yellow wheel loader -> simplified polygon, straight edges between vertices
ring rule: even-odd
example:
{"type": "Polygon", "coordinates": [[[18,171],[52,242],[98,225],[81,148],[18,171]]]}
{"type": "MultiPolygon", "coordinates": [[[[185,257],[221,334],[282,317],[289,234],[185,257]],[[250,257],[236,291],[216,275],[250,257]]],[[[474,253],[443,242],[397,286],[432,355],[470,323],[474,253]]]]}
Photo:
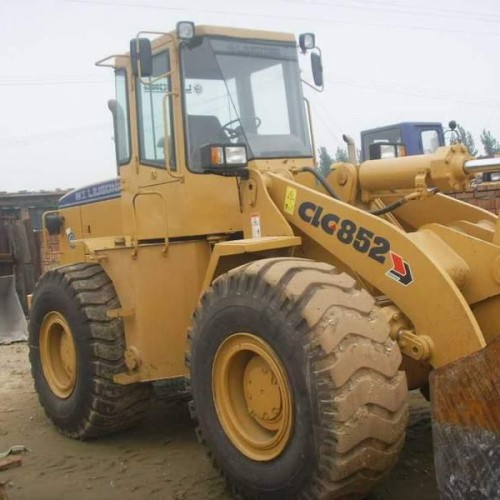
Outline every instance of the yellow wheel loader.
{"type": "Polygon", "coordinates": [[[131,41],[129,54],[111,56],[96,63],[115,69],[117,98],[108,104],[113,116],[118,178],[77,189],[63,197],[56,212],[45,214],[45,230],[60,237],[62,266],[43,275],[33,295],[29,342],[33,376],[42,406],[59,430],[72,438],[85,439],[121,430],[136,423],[147,409],[152,382],[163,381],[179,394],[189,393],[198,436],[236,497],[267,499],[362,498],[395,463],[405,440],[408,389],[430,390],[438,483],[443,498],[496,498],[500,482],[500,421],[499,378],[500,342],[500,228],[495,215],[440,194],[439,190],[462,188],[475,173],[500,169],[499,160],[474,161],[463,146],[442,147],[430,155],[335,164],[326,179],[317,174],[307,101],[303,99],[299,58],[311,56],[313,87],[322,87],[321,57],[312,33],[301,35],[298,42],[289,34],[196,25],[181,21],[172,33],[141,33],[131,41]]]}

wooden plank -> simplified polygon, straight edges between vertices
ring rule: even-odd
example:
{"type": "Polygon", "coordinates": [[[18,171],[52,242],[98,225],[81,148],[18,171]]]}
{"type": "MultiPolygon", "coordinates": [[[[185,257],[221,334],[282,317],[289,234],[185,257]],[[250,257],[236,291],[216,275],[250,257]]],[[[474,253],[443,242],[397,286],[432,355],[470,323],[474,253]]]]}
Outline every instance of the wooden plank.
{"type": "Polygon", "coordinates": [[[0,460],[0,471],[8,470],[9,469],[15,467],[21,466],[23,461],[22,457],[18,456],[10,456],[0,460]]]}
{"type": "Polygon", "coordinates": [[[9,500],[9,498],[6,490],[6,486],[4,483],[0,483],[0,500],[9,500]]]}

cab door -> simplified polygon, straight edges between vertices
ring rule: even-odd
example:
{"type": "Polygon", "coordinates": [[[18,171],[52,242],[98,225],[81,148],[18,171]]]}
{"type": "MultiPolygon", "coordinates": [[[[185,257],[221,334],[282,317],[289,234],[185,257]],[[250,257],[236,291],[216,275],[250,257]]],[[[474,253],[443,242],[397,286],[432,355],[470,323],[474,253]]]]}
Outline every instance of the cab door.
{"type": "Polygon", "coordinates": [[[138,169],[137,175],[138,189],[132,200],[135,231],[138,241],[154,241],[160,239],[168,240],[168,208],[166,184],[180,182],[176,175],[178,164],[176,153],[174,129],[174,108],[173,104],[174,94],[172,86],[172,47],[168,44],[153,55],[153,74],[149,77],[135,77],[135,101],[137,113],[138,169]]]}
{"type": "Polygon", "coordinates": [[[172,49],[168,45],[153,56],[153,75],[149,77],[136,78],[135,87],[138,126],[139,174],[139,186],[150,186],[171,180],[168,171],[176,171],[177,167],[174,131],[173,97],[171,64],[172,54],[172,49]]]}

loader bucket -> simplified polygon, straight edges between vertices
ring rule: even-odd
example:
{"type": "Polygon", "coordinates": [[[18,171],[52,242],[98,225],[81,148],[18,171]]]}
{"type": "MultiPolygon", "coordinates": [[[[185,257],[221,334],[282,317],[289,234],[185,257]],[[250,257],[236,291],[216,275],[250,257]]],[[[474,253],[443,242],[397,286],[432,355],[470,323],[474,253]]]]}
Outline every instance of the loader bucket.
{"type": "Polygon", "coordinates": [[[435,370],[431,375],[431,399],[432,403],[434,456],[436,475],[439,491],[442,499],[467,500],[500,498],[500,336],[480,351],[435,370]]]}
{"type": "Polygon", "coordinates": [[[0,344],[7,344],[18,341],[27,340],[27,322],[16,292],[15,285],[15,280],[13,275],[0,277],[0,344]]]}

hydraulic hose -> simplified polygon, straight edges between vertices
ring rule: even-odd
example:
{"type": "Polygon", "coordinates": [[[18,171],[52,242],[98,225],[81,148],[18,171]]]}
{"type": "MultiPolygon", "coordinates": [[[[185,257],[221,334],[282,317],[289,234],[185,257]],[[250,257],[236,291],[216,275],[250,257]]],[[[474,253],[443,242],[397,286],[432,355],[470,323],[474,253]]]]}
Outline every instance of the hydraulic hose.
{"type": "Polygon", "coordinates": [[[408,198],[404,197],[386,206],[381,208],[368,211],[368,213],[372,214],[373,215],[382,215],[392,211],[400,207],[410,201],[408,198]]]}
{"type": "MultiPolygon", "coordinates": [[[[368,213],[378,216],[379,215],[383,215],[392,211],[398,208],[417,197],[417,193],[412,193],[384,207],[377,209],[369,210],[368,213]]],[[[300,168],[299,172],[306,172],[310,173],[315,176],[318,181],[331,197],[337,200],[341,201],[340,197],[337,194],[332,187],[328,184],[323,176],[315,169],[311,167],[305,167],[300,168]]],[[[435,194],[439,190],[437,188],[433,188],[428,191],[432,194],[435,194]]]]}
{"type": "Polygon", "coordinates": [[[324,177],[315,169],[311,167],[303,167],[298,171],[301,172],[306,172],[310,173],[315,176],[315,177],[322,186],[328,193],[331,197],[337,200],[340,200],[340,198],[336,193],[326,181],[324,177]]]}
{"type": "MultiPolygon", "coordinates": [[[[407,202],[418,198],[418,193],[414,192],[384,207],[378,209],[374,209],[367,212],[373,215],[383,215],[396,209],[407,203],[407,202]]],[[[434,194],[438,192],[438,188],[432,188],[427,191],[431,194],[434,194]]]]}

